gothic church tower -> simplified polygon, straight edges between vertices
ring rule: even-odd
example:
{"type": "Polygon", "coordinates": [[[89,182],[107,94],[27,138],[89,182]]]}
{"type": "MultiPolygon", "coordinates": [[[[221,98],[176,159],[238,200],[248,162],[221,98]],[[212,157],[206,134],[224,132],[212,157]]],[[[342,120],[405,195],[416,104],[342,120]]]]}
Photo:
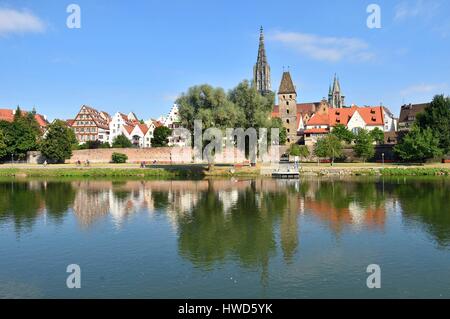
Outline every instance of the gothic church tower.
{"type": "Polygon", "coordinates": [[[328,101],[331,107],[334,108],[343,108],[345,104],[344,105],[344,101],[345,97],[342,94],[340,86],[339,80],[335,74],[333,85],[329,87],[328,101]]]}
{"type": "Polygon", "coordinates": [[[253,86],[263,95],[271,91],[271,87],[270,68],[269,64],[268,64],[265,50],[263,29],[262,26],[260,30],[260,35],[258,55],[256,64],[253,71],[253,86]]]}

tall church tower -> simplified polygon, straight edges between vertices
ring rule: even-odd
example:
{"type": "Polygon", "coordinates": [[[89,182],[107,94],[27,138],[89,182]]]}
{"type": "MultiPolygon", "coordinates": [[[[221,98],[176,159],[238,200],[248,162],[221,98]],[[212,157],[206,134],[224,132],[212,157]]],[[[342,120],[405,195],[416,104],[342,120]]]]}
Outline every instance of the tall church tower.
{"type": "Polygon", "coordinates": [[[287,144],[292,144],[296,143],[300,139],[297,135],[297,104],[296,99],[297,95],[296,90],[289,72],[283,72],[282,78],[278,93],[279,115],[287,132],[287,144]]]}
{"type": "Polygon", "coordinates": [[[329,89],[328,100],[329,103],[332,108],[343,108],[345,104],[344,105],[345,96],[343,96],[341,90],[339,80],[335,73],[333,84],[329,89]]]}
{"type": "Polygon", "coordinates": [[[263,95],[271,91],[271,87],[270,68],[269,64],[268,64],[265,50],[263,29],[261,26],[260,32],[259,47],[257,61],[253,71],[253,84],[256,89],[263,95]]]}

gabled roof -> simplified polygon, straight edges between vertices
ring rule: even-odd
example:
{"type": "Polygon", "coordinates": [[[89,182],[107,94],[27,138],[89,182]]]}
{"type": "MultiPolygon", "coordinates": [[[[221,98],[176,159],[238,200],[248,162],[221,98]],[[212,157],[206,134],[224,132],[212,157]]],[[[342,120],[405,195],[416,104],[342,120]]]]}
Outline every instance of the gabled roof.
{"type": "Polygon", "coordinates": [[[375,107],[360,107],[354,106],[350,108],[328,108],[328,114],[324,114],[318,113],[314,114],[312,118],[308,121],[307,125],[320,125],[335,126],[341,124],[346,126],[355,113],[357,111],[368,127],[369,126],[383,126],[384,124],[383,107],[379,106],[375,107]]]}
{"type": "Polygon", "coordinates": [[[414,117],[414,118],[420,113],[424,111],[429,104],[430,103],[423,103],[421,104],[413,104],[405,105],[401,106],[400,116],[399,118],[399,122],[408,122],[410,117],[414,117]]]}
{"type": "Polygon", "coordinates": [[[278,94],[296,94],[295,86],[294,85],[291,76],[289,72],[283,72],[282,79],[280,85],[278,94]]]}

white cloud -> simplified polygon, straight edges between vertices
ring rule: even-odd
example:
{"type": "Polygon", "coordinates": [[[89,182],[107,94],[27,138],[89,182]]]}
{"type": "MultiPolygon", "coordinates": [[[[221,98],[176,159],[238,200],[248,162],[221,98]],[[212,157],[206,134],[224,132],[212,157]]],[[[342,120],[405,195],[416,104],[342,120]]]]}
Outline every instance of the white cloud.
{"type": "Polygon", "coordinates": [[[417,0],[415,1],[403,1],[398,4],[395,8],[395,20],[398,21],[404,20],[410,18],[423,18],[428,19],[432,18],[438,14],[440,6],[440,2],[436,0],[417,0]]]}
{"type": "Polygon", "coordinates": [[[44,22],[38,17],[27,11],[20,11],[12,9],[4,8],[0,8],[0,35],[5,35],[17,33],[21,34],[26,33],[35,33],[44,32],[46,27],[44,22]]]}
{"type": "Polygon", "coordinates": [[[447,83],[442,83],[432,84],[420,83],[422,84],[413,85],[406,88],[400,91],[400,95],[403,97],[426,94],[442,94],[449,87],[447,83]]]}
{"type": "Polygon", "coordinates": [[[353,61],[365,61],[373,59],[376,55],[370,51],[369,46],[365,41],[356,38],[334,37],[324,37],[312,34],[308,34],[295,32],[275,32],[268,35],[268,39],[272,41],[281,43],[296,50],[299,53],[310,57],[317,60],[322,60],[332,62],[337,62],[345,59],[353,61]]]}

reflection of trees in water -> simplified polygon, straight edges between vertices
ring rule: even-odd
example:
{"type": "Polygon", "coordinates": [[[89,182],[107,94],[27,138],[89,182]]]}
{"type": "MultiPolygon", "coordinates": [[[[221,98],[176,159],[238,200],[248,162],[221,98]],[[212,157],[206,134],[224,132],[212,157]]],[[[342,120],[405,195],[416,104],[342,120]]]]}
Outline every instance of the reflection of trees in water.
{"type": "Polygon", "coordinates": [[[407,180],[396,185],[395,193],[398,197],[401,207],[405,223],[413,222],[422,227],[431,234],[438,244],[442,246],[450,246],[450,209],[449,205],[450,193],[450,181],[444,179],[440,180],[433,179],[429,180],[424,179],[415,181],[407,180]]]}
{"type": "Polygon", "coordinates": [[[12,220],[18,233],[22,230],[31,228],[39,214],[43,212],[45,205],[44,200],[40,191],[41,183],[38,185],[37,189],[30,187],[34,185],[26,182],[19,182],[15,181],[10,183],[6,182],[0,182],[0,220],[12,220]]]}
{"type": "Polygon", "coordinates": [[[210,267],[216,262],[224,261],[229,256],[236,257],[245,267],[266,266],[270,256],[275,255],[276,245],[274,227],[277,221],[285,214],[287,216],[282,219],[281,232],[282,247],[287,259],[291,257],[298,243],[297,234],[297,221],[298,205],[293,205],[294,200],[288,197],[287,192],[260,192],[256,194],[252,188],[239,191],[236,203],[232,207],[229,214],[224,214],[223,205],[220,199],[220,193],[213,189],[201,193],[198,201],[190,215],[181,217],[179,221],[179,249],[181,254],[199,266],[210,267]]]}
{"type": "Polygon", "coordinates": [[[17,231],[19,232],[24,228],[31,228],[38,216],[46,212],[47,216],[55,222],[62,222],[66,213],[74,200],[75,192],[69,183],[48,181],[35,181],[29,182],[16,181],[9,183],[0,183],[0,218],[13,220],[17,231]]]}

